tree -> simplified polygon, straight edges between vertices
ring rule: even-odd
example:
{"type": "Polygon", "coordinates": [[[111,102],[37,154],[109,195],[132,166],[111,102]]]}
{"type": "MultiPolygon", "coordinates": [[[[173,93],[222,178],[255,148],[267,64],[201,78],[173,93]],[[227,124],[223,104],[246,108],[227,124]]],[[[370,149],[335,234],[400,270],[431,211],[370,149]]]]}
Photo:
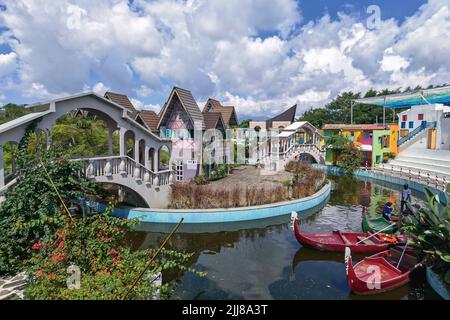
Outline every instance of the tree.
{"type": "Polygon", "coordinates": [[[239,128],[249,128],[249,123],[253,120],[251,119],[246,119],[240,122],[242,123],[239,124],[239,128]]]}
{"type": "Polygon", "coordinates": [[[344,169],[347,174],[352,174],[356,170],[360,168],[362,163],[363,159],[358,148],[354,144],[354,143],[343,136],[339,134],[338,135],[334,135],[326,139],[326,145],[328,149],[332,150],[333,153],[335,153],[335,163],[332,163],[344,169]]]}
{"type": "Polygon", "coordinates": [[[3,106],[3,114],[0,114],[0,124],[7,122],[27,114],[30,112],[28,109],[24,108],[24,106],[10,103],[3,106]]]}

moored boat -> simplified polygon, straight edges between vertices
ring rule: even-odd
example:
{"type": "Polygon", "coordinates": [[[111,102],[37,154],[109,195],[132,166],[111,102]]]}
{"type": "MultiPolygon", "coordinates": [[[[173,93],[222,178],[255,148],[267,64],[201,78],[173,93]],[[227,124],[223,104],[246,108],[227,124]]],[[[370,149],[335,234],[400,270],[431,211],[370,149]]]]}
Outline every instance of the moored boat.
{"type": "Polygon", "coordinates": [[[335,231],[326,233],[303,233],[300,231],[294,212],[292,221],[295,235],[299,243],[307,247],[325,251],[344,252],[346,247],[351,248],[352,252],[359,253],[370,253],[379,252],[387,249],[398,242],[397,238],[380,233],[381,234],[375,234],[371,232],[360,233],[335,231]]]}
{"type": "Polygon", "coordinates": [[[362,295],[379,293],[389,291],[404,285],[408,283],[410,279],[410,272],[414,269],[418,262],[416,257],[413,252],[397,246],[365,258],[353,266],[351,255],[351,249],[346,249],[345,255],[347,271],[348,283],[353,293],[362,295]]]}
{"type": "Polygon", "coordinates": [[[389,234],[393,234],[396,232],[396,228],[395,223],[387,221],[383,217],[375,218],[370,219],[367,214],[366,209],[366,207],[363,207],[362,218],[362,228],[363,232],[378,232],[383,231],[381,232],[389,234]],[[395,224],[392,226],[390,225],[395,224]]]}

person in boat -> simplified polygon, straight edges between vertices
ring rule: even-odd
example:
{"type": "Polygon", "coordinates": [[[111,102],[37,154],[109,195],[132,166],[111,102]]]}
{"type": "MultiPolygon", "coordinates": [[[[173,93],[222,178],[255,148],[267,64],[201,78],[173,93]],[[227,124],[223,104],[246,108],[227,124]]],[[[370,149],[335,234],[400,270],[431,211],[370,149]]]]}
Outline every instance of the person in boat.
{"type": "Polygon", "coordinates": [[[388,201],[384,206],[382,215],[385,220],[390,221],[397,221],[397,217],[392,214],[393,212],[392,202],[388,201]]]}
{"type": "Polygon", "coordinates": [[[407,202],[410,202],[411,200],[411,191],[409,188],[408,184],[404,184],[403,190],[401,192],[401,212],[405,212],[404,211],[407,207],[407,202]]]}

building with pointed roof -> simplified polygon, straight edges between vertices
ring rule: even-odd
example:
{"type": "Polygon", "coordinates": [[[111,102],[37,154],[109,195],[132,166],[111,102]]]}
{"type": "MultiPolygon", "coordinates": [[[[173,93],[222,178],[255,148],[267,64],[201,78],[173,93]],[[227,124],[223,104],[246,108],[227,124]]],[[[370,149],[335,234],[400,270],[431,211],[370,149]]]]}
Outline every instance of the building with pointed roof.
{"type": "Polygon", "coordinates": [[[222,118],[224,122],[226,128],[230,128],[239,124],[237,115],[234,106],[224,106],[217,100],[210,98],[209,98],[203,110],[204,115],[210,112],[217,112],[221,113],[222,118]]]}
{"type": "Polygon", "coordinates": [[[279,129],[283,129],[287,127],[292,124],[295,120],[297,105],[292,106],[292,107],[277,115],[276,116],[264,121],[251,121],[249,124],[249,129],[254,130],[262,130],[279,129]]]}

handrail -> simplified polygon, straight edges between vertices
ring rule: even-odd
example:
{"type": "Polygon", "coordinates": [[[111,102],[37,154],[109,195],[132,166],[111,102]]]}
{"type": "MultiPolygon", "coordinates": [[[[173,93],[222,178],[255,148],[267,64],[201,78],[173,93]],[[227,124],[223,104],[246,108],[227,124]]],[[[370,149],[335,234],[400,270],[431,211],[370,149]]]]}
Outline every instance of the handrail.
{"type": "Polygon", "coordinates": [[[143,168],[152,174],[159,174],[168,173],[172,171],[171,169],[167,169],[158,171],[157,172],[153,171],[142,164],[138,162],[134,159],[128,156],[129,155],[122,155],[124,156],[117,155],[119,156],[89,157],[82,157],[71,159],[70,161],[78,162],[81,161],[88,161],[107,160],[120,159],[125,158],[130,161],[134,162],[134,164],[139,166],[143,168]]]}
{"type": "Polygon", "coordinates": [[[420,126],[415,129],[407,134],[406,136],[399,139],[397,145],[400,146],[404,143],[415,137],[418,134],[424,130],[428,128],[436,128],[437,124],[435,120],[434,122],[422,122],[420,126]]]}

